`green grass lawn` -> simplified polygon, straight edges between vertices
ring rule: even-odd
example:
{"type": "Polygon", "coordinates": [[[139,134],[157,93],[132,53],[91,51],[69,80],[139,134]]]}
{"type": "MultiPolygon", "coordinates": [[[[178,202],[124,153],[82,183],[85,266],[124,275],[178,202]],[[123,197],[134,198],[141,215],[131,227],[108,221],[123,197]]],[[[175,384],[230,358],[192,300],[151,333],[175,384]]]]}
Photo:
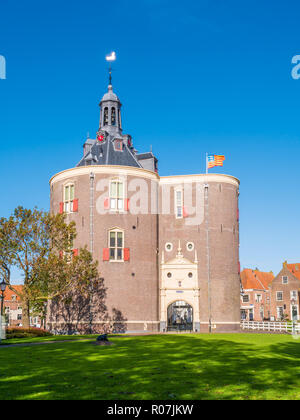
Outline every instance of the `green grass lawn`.
{"type": "Polygon", "coordinates": [[[128,336],[110,337],[116,345],[104,347],[95,345],[90,341],[77,341],[34,346],[0,348],[0,399],[152,399],[156,400],[189,399],[300,399],[300,341],[285,335],[247,334],[225,334],[207,335],[180,335],[128,336]]]}

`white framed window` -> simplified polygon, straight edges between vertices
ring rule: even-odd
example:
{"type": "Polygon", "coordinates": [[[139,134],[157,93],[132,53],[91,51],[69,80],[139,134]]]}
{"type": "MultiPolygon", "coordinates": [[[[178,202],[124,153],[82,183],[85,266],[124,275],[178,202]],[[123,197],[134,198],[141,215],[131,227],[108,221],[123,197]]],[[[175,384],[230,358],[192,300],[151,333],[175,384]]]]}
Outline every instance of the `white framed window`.
{"type": "Polygon", "coordinates": [[[124,259],[124,233],[122,230],[118,229],[114,229],[109,231],[109,260],[112,261],[123,261],[124,259]]]}
{"type": "Polygon", "coordinates": [[[282,284],[288,284],[288,276],[282,276],[282,284]]]}
{"type": "Polygon", "coordinates": [[[282,291],[278,291],[277,293],[276,291],[276,300],[279,301],[283,301],[283,292],[282,291]]]}
{"type": "Polygon", "coordinates": [[[257,303],[261,303],[262,301],[262,295],[260,294],[256,294],[255,296],[255,300],[257,303]]]}
{"type": "Polygon", "coordinates": [[[243,295],[242,297],[243,303],[248,303],[250,301],[249,296],[250,295],[243,295]]]}
{"type": "Polygon", "coordinates": [[[177,219],[182,218],[183,218],[183,192],[182,188],[178,188],[174,190],[175,208],[175,214],[177,219]]]}
{"type": "Polygon", "coordinates": [[[64,201],[63,199],[64,207],[64,212],[67,213],[72,213],[73,211],[73,207],[74,195],[75,189],[74,184],[68,184],[64,186],[64,201]]]}
{"type": "Polygon", "coordinates": [[[110,209],[115,211],[120,210],[124,210],[124,182],[118,179],[114,179],[110,181],[110,209]]]}
{"type": "Polygon", "coordinates": [[[290,292],[290,296],[291,300],[297,300],[298,296],[298,294],[297,290],[291,290],[290,292]]]}

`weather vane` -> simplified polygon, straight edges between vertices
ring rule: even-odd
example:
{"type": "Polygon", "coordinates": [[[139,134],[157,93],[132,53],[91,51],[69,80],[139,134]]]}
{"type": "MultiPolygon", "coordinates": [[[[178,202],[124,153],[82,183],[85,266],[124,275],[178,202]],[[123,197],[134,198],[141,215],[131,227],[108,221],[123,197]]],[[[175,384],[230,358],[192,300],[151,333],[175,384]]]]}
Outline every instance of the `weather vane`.
{"type": "Polygon", "coordinates": [[[112,85],[112,62],[116,60],[116,54],[114,51],[112,52],[108,55],[106,55],[106,62],[107,60],[110,64],[109,69],[109,85],[112,85]]]}

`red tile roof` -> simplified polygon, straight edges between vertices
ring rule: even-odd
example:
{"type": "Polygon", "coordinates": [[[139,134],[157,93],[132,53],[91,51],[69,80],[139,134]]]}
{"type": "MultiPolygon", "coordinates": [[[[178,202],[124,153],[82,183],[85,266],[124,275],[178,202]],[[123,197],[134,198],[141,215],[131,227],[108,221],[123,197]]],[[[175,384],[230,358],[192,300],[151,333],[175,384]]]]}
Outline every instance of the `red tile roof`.
{"type": "Polygon", "coordinates": [[[7,285],[7,287],[4,293],[4,300],[7,301],[11,301],[13,295],[17,296],[16,300],[19,301],[21,300],[19,295],[17,294],[20,293],[21,293],[23,288],[23,285],[13,285],[11,286],[15,289],[13,290],[11,290],[7,285]]]}
{"type": "Polygon", "coordinates": [[[292,273],[295,276],[300,280],[300,263],[288,264],[286,262],[286,266],[292,273]]]}
{"type": "Polygon", "coordinates": [[[248,269],[244,269],[241,273],[241,278],[243,289],[254,289],[263,290],[263,289],[267,290],[270,284],[274,278],[274,274],[271,272],[262,272],[258,270],[248,269]]]}

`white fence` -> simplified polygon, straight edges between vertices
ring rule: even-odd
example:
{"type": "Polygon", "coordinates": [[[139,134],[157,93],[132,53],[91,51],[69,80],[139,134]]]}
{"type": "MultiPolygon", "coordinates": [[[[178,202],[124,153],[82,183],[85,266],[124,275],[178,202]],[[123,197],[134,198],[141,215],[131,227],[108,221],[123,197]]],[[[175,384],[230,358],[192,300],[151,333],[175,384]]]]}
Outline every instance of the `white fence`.
{"type": "Polygon", "coordinates": [[[243,330],[258,330],[262,331],[279,332],[293,334],[300,334],[300,324],[296,322],[293,323],[289,322],[269,322],[247,321],[242,321],[241,326],[243,330]]]}

